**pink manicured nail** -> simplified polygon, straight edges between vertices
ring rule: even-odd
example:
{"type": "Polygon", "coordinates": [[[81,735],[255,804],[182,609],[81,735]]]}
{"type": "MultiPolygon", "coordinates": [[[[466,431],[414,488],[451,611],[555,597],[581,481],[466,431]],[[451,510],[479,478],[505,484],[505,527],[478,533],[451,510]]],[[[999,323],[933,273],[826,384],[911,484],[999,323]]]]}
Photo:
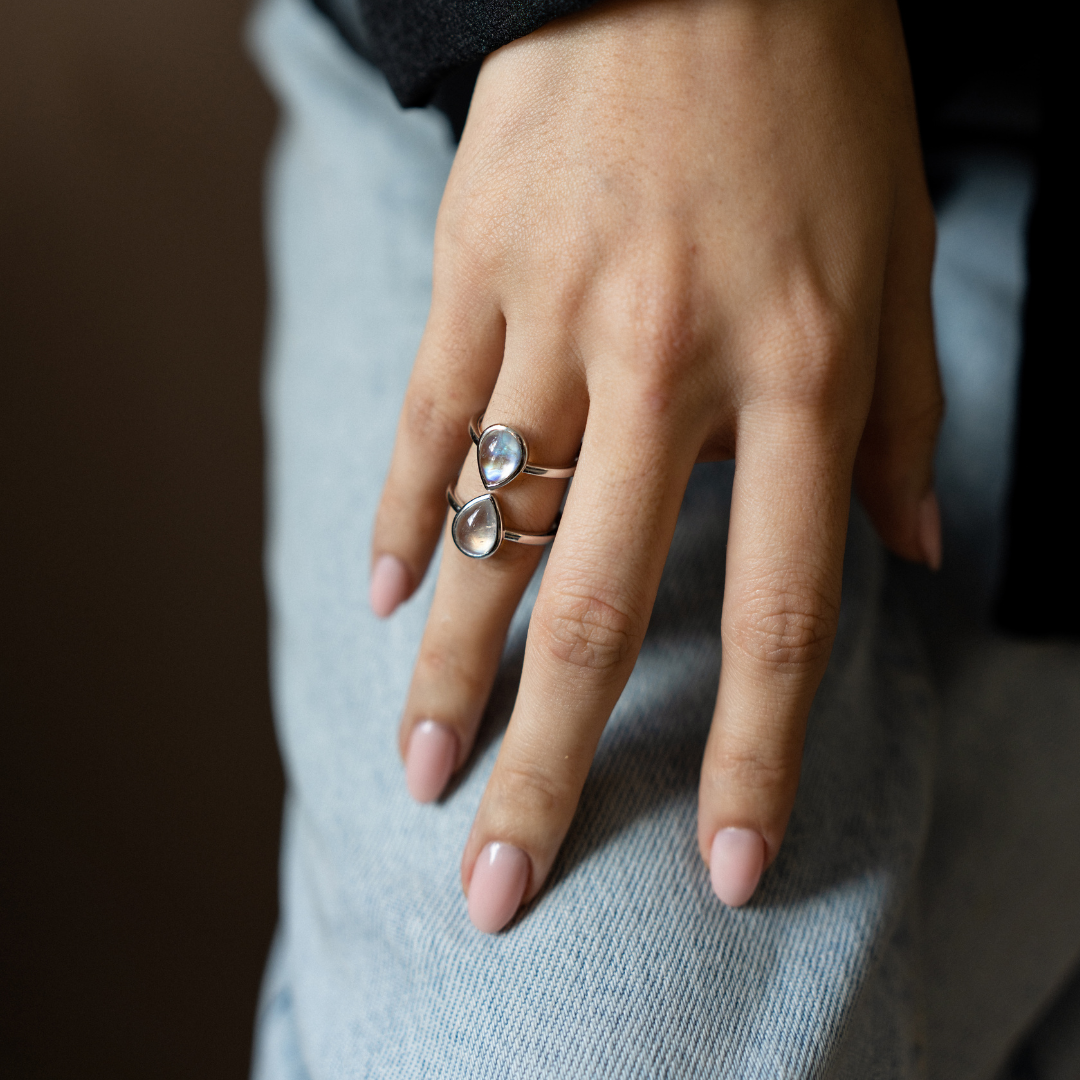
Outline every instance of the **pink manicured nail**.
{"type": "Polygon", "coordinates": [[[763,838],[753,830],[742,828],[727,828],[719,831],[713,839],[710,860],[710,875],[712,887],[718,898],[728,906],[737,907],[746,903],[752,896],[759,882],[764,866],[766,850],[763,838]]]}
{"type": "Polygon", "coordinates": [[[379,557],[373,568],[370,582],[369,603],[374,613],[381,618],[388,617],[407,597],[410,587],[410,574],[404,563],[394,555],[384,554],[379,557]]]}
{"type": "Polygon", "coordinates": [[[426,803],[437,799],[444,789],[453,771],[457,754],[457,740],[455,734],[447,727],[429,719],[417,723],[410,736],[406,756],[406,783],[411,796],[419,802],[426,803]]]}
{"type": "Polygon", "coordinates": [[[477,929],[485,933],[497,933],[512,919],[520,906],[528,881],[530,865],[526,854],[516,847],[507,843],[492,842],[485,846],[475,865],[468,894],[468,911],[470,919],[477,929]]]}
{"type": "Polygon", "coordinates": [[[942,562],[942,543],[940,507],[935,493],[931,490],[920,502],[917,512],[917,523],[920,545],[927,565],[933,570],[939,570],[942,562]]]}

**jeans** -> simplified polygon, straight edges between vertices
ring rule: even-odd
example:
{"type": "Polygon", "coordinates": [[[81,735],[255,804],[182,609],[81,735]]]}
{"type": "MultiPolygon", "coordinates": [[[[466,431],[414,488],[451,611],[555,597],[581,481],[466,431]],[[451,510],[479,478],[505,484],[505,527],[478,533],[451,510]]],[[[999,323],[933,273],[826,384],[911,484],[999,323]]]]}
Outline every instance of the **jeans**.
{"type": "MultiPolygon", "coordinates": [[[[999,555],[1023,286],[1022,235],[1032,176],[1022,159],[970,156],[943,214],[935,295],[946,387],[954,398],[939,460],[948,563],[938,578],[886,555],[858,504],[852,506],[839,634],[810,718],[798,799],[781,853],[747,908],[728,910],[713,897],[695,840],[696,789],[721,663],[720,622],[732,465],[723,462],[694,469],[640,659],[602,739],[573,825],[548,883],[523,917],[497,937],[480,936],[468,921],[459,881],[459,857],[514,700],[535,583],[516,616],[477,747],[463,775],[440,804],[420,806],[408,799],[394,737],[436,576],[386,624],[367,609],[370,532],[402,398],[430,302],[433,224],[455,148],[445,118],[433,110],[400,111],[379,74],[352,55],[305,0],[265,0],[251,23],[251,45],[284,111],[268,174],[267,217],[272,309],[265,388],[270,506],[267,572],[271,602],[273,695],[288,784],[281,868],[281,917],[256,1026],[256,1080],[560,1077],[994,1078],[1058,998],[1064,1003],[1080,958],[1080,784],[1080,656],[1073,645],[1013,643],[989,631],[983,618],[999,555]]],[[[1068,1016],[1045,1022],[1024,1052],[1054,1079],[1080,1062],[1068,1016]]]]}

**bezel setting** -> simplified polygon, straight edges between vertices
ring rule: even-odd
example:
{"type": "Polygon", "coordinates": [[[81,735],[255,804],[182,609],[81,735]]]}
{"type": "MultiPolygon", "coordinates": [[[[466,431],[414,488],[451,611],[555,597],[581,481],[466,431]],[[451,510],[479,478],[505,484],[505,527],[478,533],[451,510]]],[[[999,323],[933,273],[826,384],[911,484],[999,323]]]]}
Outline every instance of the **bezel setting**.
{"type": "Polygon", "coordinates": [[[495,424],[482,429],[484,414],[479,412],[469,423],[470,436],[476,448],[478,471],[486,490],[496,490],[510,484],[517,476],[524,475],[554,479],[569,479],[575,474],[578,457],[568,466],[555,467],[539,465],[529,461],[529,447],[524,435],[508,425],[495,424]],[[507,474],[492,480],[485,468],[484,455],[482,448],[489,433],[493,433],[495,438],[509,438],[514,441],[519,455],[518,464],[507,474]]]}
{"type": "Polygon", "coordinates": [[[483,430],[476,445],[477,464],[482,482],[486,490],[491,491],[504,487],[510,483],[527,468],[529,452],[527,442],[521,434],[507,425],[493,424],[483,430]],[[495,455],[492,445],[500,440],[508,440],[515,447],[516,459],[509,472],[493,480],[491,476],[496,472],[491,463],[495,455]]]}
{"type": "Polygon", "coordinates": [[[451,537],[458,550],[468,558],[483,559],[494,555],[505,541],[534,546],[544,546],[552,542],[557,532],[561,518],[561,512],[557,514],[549,529],[542,533],[526,533],[505,528],[501,509],[493,493],[482,494],[462,504],[457,495],[453,483],[446,490],[447,503],[454,515],[451,525],[451,537]],[[481,528],[494,527],[494,537],[481,548],[470,542],[466,530],[476,525],[475,520],[469,521],[468,512],[479,510],[482,503],[485,514],[491,515],[491,520],[481,528]]]}
{"type": "Polygon", "coordinates": [[[457,509],[451,525],[451,536],[455,545],[462,554],[473,559],[489,558],[497,552],[503,541],[504,535],[504,528],[501,511],[497,501],[491,493],[485,493],[466,502],[457,509]],[[494,540],[483,548],[475,550],[468,546],[466,530],[474,526],[469,517],[482,508],[493,516],[495,531],[494,540]]]}

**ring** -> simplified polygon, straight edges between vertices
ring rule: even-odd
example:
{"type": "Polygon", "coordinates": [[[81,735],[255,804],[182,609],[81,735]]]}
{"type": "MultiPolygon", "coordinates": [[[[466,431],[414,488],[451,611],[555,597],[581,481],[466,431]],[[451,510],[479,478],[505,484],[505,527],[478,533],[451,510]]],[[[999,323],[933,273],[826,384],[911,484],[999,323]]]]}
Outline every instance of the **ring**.
{"type": "Polygon", "coordinates": [[[551,543],[556,533],[562,513],[557,516],[550,529],[542,534],[521,533],[505,529],[500,509],[494,495],[486,493],[461,504],[452,485],[447,488],[447,500],[455,515],[451,527],[451,535],[458,550],[470,558],[481,559],[489,557],[497,551],[504,540],[528,545],[541,546],[551,543]]]}
{"type": "Polygon", "coordinates": [[[577,461],[565,468],[552,468],[528,463],[528,444],[521,434],[509,426],[497,424],[481,429],[484,413],[480,413],[469,422],[470,435],[476,447],[478,466],[483,484],[488,491],[506,486],[520,474],[559,479],[565,479],[574,475],[577,461]]]}

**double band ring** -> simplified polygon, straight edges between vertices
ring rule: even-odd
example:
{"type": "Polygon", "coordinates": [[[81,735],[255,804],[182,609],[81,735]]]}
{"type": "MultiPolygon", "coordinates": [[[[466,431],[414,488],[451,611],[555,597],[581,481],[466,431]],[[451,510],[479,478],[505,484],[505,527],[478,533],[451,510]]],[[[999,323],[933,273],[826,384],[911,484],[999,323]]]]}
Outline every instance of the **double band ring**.
{"type": "Polygon", "coordinates": [[[497,424],[482,429],[483,413],[479,413],[470,423],[470,435],[476,447],[478,467],[484,487],[489,491],[506,486],[520,474],[558,479],[566,479],[574,475],[577,460],[568,467],[556,468],[537,465],[529,462],[527,442],[521,434],[509,426],[497,424]]]}
{"type": "Polygon", "coordinates": [[[561,515],[557,516],[550,529],[542,534],[522,533],[505,528],[500,508],[493,494],[486,493],[461,504],[452,484],[447,490],[447,500],[455,515],[451,527],[451,535],[458,550],[470,558],[483,559],[495,554],[504,540],[527,545],[542,546],[550,543],[555,536],[561,515]]]}

